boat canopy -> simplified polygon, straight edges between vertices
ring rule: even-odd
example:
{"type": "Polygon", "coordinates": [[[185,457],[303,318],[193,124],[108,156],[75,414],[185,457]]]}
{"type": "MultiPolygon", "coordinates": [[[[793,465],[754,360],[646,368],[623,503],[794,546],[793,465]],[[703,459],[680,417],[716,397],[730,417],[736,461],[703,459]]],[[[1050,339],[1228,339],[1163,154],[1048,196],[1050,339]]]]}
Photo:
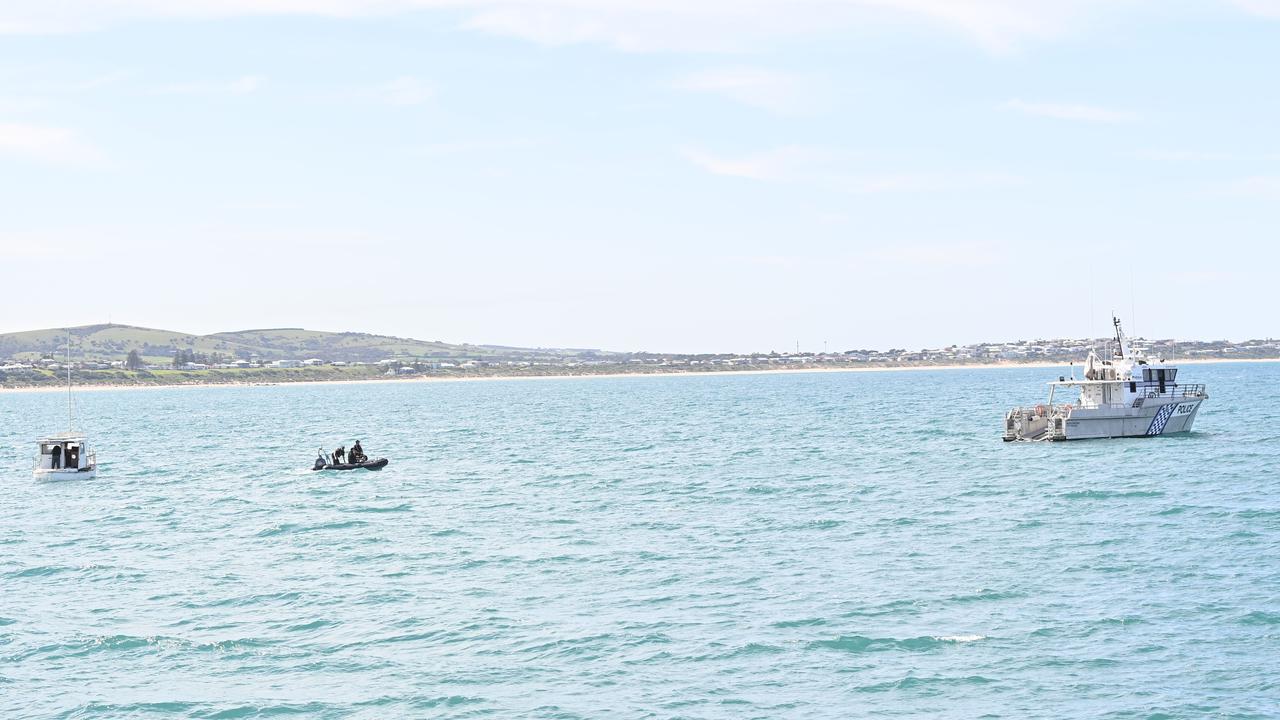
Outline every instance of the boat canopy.
{"type": "Polygon", "coordinates": [[[78,434],[70,434],[68,433],[44,437],[37,440],[38,443],[45,444],[83,443],[87,440],[86,436],[78,434]]]}

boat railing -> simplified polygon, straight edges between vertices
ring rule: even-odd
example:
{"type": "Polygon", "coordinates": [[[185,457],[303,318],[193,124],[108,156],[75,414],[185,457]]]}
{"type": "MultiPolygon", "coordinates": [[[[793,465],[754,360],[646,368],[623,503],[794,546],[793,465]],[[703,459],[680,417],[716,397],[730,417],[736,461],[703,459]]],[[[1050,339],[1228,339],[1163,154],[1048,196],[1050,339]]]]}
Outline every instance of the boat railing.
{"type": "Polygon", "coordinates": [[[1172,397],[1201,397],[1205,396],[1205,384],[1175,384],[1166,386],[1164,393],[1155,388],[1147,389],[1146,398],[1172,397]]]}
{"type": "Polygon", "coordinates": [[[1064,416],[1069,413],[1073,406],[1069,403],[1051,404],[1046,403],[1032,406],[1016,407],[1012,408],[1007,414],[1007,416],[1036,417],[1043,417],[1064,416]]]}

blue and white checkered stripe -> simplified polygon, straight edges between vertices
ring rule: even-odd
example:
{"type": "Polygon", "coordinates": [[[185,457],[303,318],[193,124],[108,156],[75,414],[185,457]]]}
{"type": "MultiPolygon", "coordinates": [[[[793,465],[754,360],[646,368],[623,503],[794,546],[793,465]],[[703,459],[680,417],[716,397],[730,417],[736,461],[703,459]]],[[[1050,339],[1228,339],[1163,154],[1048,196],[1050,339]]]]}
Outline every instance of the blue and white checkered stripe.
{"type": "Polygon", "coordinates": [[[1160,407],[1153,419],[1146,433],[1150,436],[1158,435],[1162,434],[1168,421],[1177,407],[1178,403],[1172,402],[1160,407]]]}

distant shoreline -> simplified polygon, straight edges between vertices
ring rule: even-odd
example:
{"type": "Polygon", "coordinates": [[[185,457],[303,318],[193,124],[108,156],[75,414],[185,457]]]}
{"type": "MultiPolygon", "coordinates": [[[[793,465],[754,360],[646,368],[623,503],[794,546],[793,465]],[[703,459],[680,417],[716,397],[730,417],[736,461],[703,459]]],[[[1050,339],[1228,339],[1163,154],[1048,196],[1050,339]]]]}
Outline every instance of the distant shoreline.
{"type": "MultiPolygon", "coordinates": [[[[146,384],[85,384],[76,386],[76,392],[155,390],[191,388],[389,384],[576,379],[654,377],[694,377],[833,373],[897,372],[1006,369],[1069,368],[1072,363],[1050,362],[1001,362],[940,365],[914,365],[824,368],[819,367],[706,370],[652,370],[632,372],[584,373],[506,374],[463,376],[432,376],[356,379],[350,378],[327,380],[283,380],[271,382],[252,381],[146,384]]],[[[1280,358],[1216,358],[1179,360],[1172,364],[1183,365],[1261,363],[1278,363],[1280,358]]],[[[43,385],[0,388],[0,393],[66,393],[66,387],[43,385]]]]}

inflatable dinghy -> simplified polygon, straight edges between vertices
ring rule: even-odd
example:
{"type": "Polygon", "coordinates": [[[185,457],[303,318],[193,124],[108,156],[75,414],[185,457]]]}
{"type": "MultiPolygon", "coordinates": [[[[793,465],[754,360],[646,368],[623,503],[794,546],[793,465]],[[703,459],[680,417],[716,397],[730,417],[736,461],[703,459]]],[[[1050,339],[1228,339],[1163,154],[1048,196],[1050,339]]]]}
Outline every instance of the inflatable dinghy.
{"type": "Polygon", "coordinates": [[[325,470],[352,470],[356,469],[379,470],[386,466],[389,461],[385,458],[378,458],[359,463],[346,463],[330,464],[318,459],[313,467],[314,471],[325,470]]]}

